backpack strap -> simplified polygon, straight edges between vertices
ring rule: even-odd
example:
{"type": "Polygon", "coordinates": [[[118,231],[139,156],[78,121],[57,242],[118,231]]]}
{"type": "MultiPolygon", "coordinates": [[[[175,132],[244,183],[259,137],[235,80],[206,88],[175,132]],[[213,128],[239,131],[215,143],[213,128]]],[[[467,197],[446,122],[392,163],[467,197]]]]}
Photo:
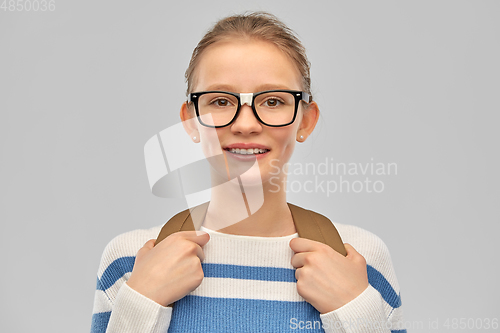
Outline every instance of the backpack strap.
{"type": "Polygon", "coordinates": [[[316,212],[288,203],[297,232],[300,237],[320,242],[330,246],[333,249],[344,256],[347,255],[343,242],[334,224],[325,216],[316,212]]]}
{"type": "Polygon", "coordinates": [[[190,214],[197,216],[199,214],[203,214],[202,217],[204,218],[208,207],[209,201],[200,205],[194,207],[190,213],[190,209],[187,209],[178,213],[171,218],[162,228],[155,242],[155,246],[165,238],[171,234],[180,231],[190,231],[199,230],[201,223],[204,219],[196,218],[195,217],[195,221],[200,221],[196,227],[196,229],[190,214]]]}
{"type": "MultiPolygon", "coordinates": [[[[289,203],[287,203],[290,210],[295,227],[299,236],[300,237],[320,242],[329,246],[344,256],[347,255],[343,242],[337,230],[331,221],[323,215],[289,203]]],[[[200,205],[194,207],[191,211],[187,209],[176,214],[163,226],[155,242],[155,246],[160,242],[171,234],[180,231],[188,231],[199,230],[209,205],[209,201],[200,205]],[[203,218],[195,218],[196,227],[191,216],[192,215],[203,218]]],[[[173,303],[167,306],[173,307],[173,303]]]]}

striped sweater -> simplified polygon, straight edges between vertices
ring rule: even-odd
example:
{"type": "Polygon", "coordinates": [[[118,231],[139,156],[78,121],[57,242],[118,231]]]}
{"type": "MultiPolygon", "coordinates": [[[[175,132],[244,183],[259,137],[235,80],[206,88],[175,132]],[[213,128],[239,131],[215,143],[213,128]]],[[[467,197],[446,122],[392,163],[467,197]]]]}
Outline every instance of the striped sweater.
{"type": "Polygon", "coordinates": [[[298,237],[298,233],[281,237],[260,237],[225,234],[202,227],[212,237],[204,247],[205,258],[202,264],[204,279],[196,289],[175,303],[174,308],[162,306],[132,289],[126,283],[132,271],[137,251],[150,239],[157,237],[162,226],[144,230],[135,230],[120,235],[111,240],[104,249],[97,275],[97,284],[92,318],[91,333],[118,332],[122,333],[135,332],[148,333],[173,332],[298,332],[384,332],[405,332],[399,287],[387,247],[381,239],[369,231],[354,226],[334,223],[343,241],[350,244],[366,259],[369,287],[357,297],[337,310],[321,314],[298,294],[296,287],[295,270],[290,261],[294,253],[289,246],[289,240],[298,237]]]}

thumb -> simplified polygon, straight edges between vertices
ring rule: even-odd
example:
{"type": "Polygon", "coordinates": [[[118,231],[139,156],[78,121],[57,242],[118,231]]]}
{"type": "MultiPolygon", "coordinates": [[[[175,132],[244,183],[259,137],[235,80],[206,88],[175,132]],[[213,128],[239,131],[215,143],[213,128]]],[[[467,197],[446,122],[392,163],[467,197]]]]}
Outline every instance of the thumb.
{"type": "Polygon", "coordinates": [[[202,247],[210,240],[210,235],[206,232],[197,230],[196,233],[197,237],[192,240],[202,247]]]}
{"type": "Polygon", "coordinates": [[[356,256],[360,254],[355,250],[353,246],[348,243],[344,243],[344,247],[345,247],[347,253],[346,257],[347,257],[351,258],[356,256]]]}
{"type": "Polygon", "coordinates": [[[143,247],[144,247],[150,250],[153,248],[156,241],[156,239],[151,239],[145,243],[143,247]]]}
{"type": "Polygon", "coordinates": [[[151,239],[145,243],[143,247],[138,250],[136,257],[142,256],[143,255],[148,252],[152,249],[153,249],[156,239],[151,239]]]}

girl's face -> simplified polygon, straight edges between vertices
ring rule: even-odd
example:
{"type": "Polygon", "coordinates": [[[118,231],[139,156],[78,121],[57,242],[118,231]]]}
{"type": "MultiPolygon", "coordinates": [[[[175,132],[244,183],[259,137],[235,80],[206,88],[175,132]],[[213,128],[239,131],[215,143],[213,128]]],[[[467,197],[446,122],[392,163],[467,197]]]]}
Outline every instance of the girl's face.
{"type": "MultiPolygon", "coordinates": [[[[204,50],[195,69],[194,78],[193,92],[213,90],[227,91],[237,93],[254,93],[266,90],[279,89],[297,90],[302,91],[301,76],[293,61],[272,43],[253,39],[229,39],[214,43],[204,50]]],[[[308,109],[305,113],[301,102],[297,113],[297,117],[292,124],[282,127],[271,127],[264,125],[257,120],[250,106],[243,104],[238,116],[233,123],[225,127],[215,129],[205,127],[198,123],[197,129],[202,145],[211,145],[204,138],[204,132],[216,130],[218,138],[217,145],[226,150],[229,145],[235,145],[248,144],[267,148],[268,152],[257,158],[263,185],[277,174],[277,168],[282,169],[283,165],[288,162],[294,149],[295,143],[299,136],[303,134],[304,140],[312,131],[317,121],[318,113],[316,104],[312,101],[308,109]]],[[[225,151],[229,163],[242,163],[233,153],[225,151]]],[[[181,118],[187,112],[185,103],[181,112],[181,118]]],[[[189,113],[194,116],[194,106],[191,104],[189,113]]],[[[205,151],[213,150],[208,147],[204,147],[205,151]]]]}

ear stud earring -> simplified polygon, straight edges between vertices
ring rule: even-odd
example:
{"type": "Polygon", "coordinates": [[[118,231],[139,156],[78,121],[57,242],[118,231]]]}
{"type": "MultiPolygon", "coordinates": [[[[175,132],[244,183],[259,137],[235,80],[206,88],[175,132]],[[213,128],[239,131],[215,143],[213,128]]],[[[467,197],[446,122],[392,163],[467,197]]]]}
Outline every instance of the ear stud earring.
{"type": "Polygon", "coordinates": [[[193,136],[193,140],[196,141],[197,137],[195,136],[193,136]]]}
{"type": "Polygon", "coordinates": [[[303,140],[304,139],[303,135],[300,135],[300,139],[303,140]]]}

